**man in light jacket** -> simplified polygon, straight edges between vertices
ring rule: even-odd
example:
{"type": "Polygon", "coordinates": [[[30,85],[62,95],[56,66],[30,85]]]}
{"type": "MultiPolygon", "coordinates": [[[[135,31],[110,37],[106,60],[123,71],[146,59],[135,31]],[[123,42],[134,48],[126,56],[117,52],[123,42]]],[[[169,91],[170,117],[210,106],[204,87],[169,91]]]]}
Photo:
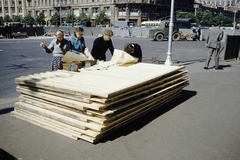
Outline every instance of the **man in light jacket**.
{"type": "Polygon", "coordinates": [[[209,32],[206,43],[207,48],[208,46],[209,51],[209,55],[206,62],[204,69],[208,69],[209,64],[212,56],[214,52],[215,68],[216,69],[220,69],[219,66],[219,51],[221,47],[221,41],[223,37],[224,31],[220,29],[221,25],[220,23],[217,23],[216,26],[210,29],[209,32]]]}

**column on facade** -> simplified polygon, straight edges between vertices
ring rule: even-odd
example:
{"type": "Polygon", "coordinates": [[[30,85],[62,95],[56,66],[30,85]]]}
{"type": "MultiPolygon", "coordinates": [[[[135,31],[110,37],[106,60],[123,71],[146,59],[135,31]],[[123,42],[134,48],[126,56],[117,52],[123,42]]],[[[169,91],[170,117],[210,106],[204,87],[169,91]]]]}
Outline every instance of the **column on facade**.
{"type": "Polygon", "coordinates": [[[89,16],[92,17],[93,16],[92,11],[92,7],[89,7],[89,16]]]}
{"type": "Polygon", "coordinates": [[[77,8],[79,9],[79,14],[80,16],[82,12],[83,14],[82,8],[81,7],[77,8]]]}
{"type": "Polygon", "coordinates": [[[22,16],[25,17],[26,15],[26,0],[23,0],[22,3],[22,11],[21,9],[22,13],[22,16]]]}
{"type": "Polygon", "coordinates": [[[235,0],[235,6],[237,4],[237,0],[235,0]]]}
{"type": "Polygon", "coordinates": [[[5,15],[5,11],[4,7],[5,5],[5,1],[2,1],[2,6],[1,4],[2,10],[2,16],[4,19],[5,15]]]}
{"type": "Polygon", "coordinates": [[[113,10],[114,17],[113,24],[114,26],[115,21],[118,21],[119,10],[117,6],[116,8],[114,5],[113,10]]]}
{"type": "Polygon", "coordinates": [[[15,9],[15,15],[18,16],[19,16],[19,11],[18,7],[19,3],[18,5],[18,0],[15,0],[15,7],[14,5],[15,9]]]}
{"type": "Polygon", "coordinates": [[[139,7],[138,11],[138,15],[137,26],[141,26],[141,24],[142,18],[141,20],[142,14],[141,7],[139,7]]]}
{"type": "Polygon", "coordinates": [[[13,17],[12,16],[12,8],[11,10],[12,1],[8,1],[8,14],[12,20],[13,17]]]}
{"type": "Polygon", "coordinates": [[[47,17],[49,21],[49,17],[51,17],[50,13],[50,9],[48,9],[47,12],[47,17]]]}
{"type": "Polygon", "coordinates": [[[126,5],[126,12],[125,10],[126,14],[125,21],[129,21],[129,17],[130,13],[128,5],[126,5]]]}
{"type": "Polygon", "coordinates": [[[227,0],[224,1],[224,6],[227,6],[227,0]]]}

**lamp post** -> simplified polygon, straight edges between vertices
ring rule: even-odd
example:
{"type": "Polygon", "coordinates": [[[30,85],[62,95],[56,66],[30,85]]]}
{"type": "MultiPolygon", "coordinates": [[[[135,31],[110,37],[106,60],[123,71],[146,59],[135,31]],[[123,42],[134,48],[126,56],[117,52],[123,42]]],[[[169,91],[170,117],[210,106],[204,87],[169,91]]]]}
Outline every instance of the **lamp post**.
{"type": "Polygon", "coordinates": [[[236,19],[235,21],[236,17],[236,13],[239,11],[235,10],[233,11],[234,15],[234,19],[233,26],[233,31],[232,35],[236,34],[235,33],[236,23],[236,19]]]}
{"type": "Polygon", "coordinates": [[[174,0],[171,0],[171,9],[170,16],[169,31],[168,46],[168,50],[166,59],[165,64],[166,65],[173,65],[172,58],[171,60],[172,52],[172,40],[173,26],[174,26],[173,21],[174,4],[174,0]]]}
{"type": "Polygon", "coordinates": [[[195,10],[195,18],[196,16],[196,11],[198,7],[199,9],[199,4],[194,4],[194,6],[193,6],[195,10]]]}

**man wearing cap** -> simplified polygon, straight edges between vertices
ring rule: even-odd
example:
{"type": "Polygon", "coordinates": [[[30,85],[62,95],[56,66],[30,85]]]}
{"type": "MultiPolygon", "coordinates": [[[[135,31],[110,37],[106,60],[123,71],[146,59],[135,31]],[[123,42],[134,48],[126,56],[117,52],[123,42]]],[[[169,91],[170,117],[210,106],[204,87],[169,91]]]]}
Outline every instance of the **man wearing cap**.
{"type": "Polygon", "coordinates": [[[94,40],[93,45],[91,52],[92,55],[94,59],[102,61],[106,61],[106,54],[105,56],[107,49],[108,51],[108,48],[113,56],[114,50],[114,49],[111,38],[113,36],[113,32],[109,29],[105,29],[104,32],[103,36],[99,37],[94,40]]]}

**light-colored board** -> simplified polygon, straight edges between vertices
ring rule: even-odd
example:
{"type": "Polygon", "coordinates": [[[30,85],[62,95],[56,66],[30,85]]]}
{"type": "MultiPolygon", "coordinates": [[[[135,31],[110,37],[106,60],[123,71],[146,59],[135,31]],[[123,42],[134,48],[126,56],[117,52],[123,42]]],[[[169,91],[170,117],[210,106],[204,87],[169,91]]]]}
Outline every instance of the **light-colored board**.
{"type": "Polygon", "coordinates": [[[72,94],[68,94],[63,92],[58,92],[47,89],[43,89],[35,87],[30,86],[18,85],[18,88],[28,89],[35,92],[39,92],[48,94],[60,97],[65,97],[63,98],[71,99],[77,101],[88,103],[90,103],[93,101],[88,98],[83,97],[72,94]]]}
{"type": "Polygon", "coordinates": [[[87,135],[91,137],[95,137],[100,134],[100,132],[89,130],[90,129],[85,130],[75,127],[72,126],[58,121],[54,120],[50,118],[39,115],[32,112],[31,112],[24,110],[16,110],[14,111],[22,115],[28,116],[28,118],[33,119],[40,123],[45,124],[50,124],[56,128],[60,129],[64,131],[69,131],[71,134],[74,133],[74,136],[77,137],[78,137],[84,134],[85,135],[87,135]]]}
{"type": "Polygon", "coordinates": [[[69,109],[69,108],[64,107],[61,105],[56,105],[56,103],[50,103],[46,101],[42,100],[43,101],[39,101],[39,99],[33,99],[32,97],[28,96],[20,96],[19,99],[22,102],[30,104],[35,106],[38,107],[48,110],[52,112],[66,116],[80,121],[87,122],[91,121],[94,122],[98,123],[103,124],[103,121],[107,119],[103,117],[100,118],[87,115],[82,112],[78,112],[70,110],[69,109]]]}
{"type": "Polygon", "coordinates": [[[70,99],[62,98],[64,97],[59,97],[52,95],[47,94],[38,92],[36,92],[26,89],[18,87],[17,86],[17,91],[18,91],[25,94],[33,96],[39,98],[47,100],[53,102],[68,106],[72,106],[70,107],[75,108],[80,110],[84,110],[84,108],[89,108],[93,109],[98,110],[104,106],[103,104],[97,103],[92,103],[90,104],[82,102],[76,101],[70,99]]]}
{"type": "Polygon", "coordinates": [[[93,130],[100,131],[101,131],[102,126],[99,125],[95,123],[91,122],[87,122],[87,123],[70,118],[53,112],[40,108],[34,106],[26,103],[21,102],[17,102],[16,101],[15,106],[16,111],[19,107],[22,110],[26,110],[30,112],[44,116],[61,122],[66,124],[71,125],[75,127],[78,127],[82,129],[88,129],[88,128],[93,130]]]}
{"type": "MultiPolygon", "coordinates": [[[[135,88],[143,84],[148,82],[146,81],[152,81],[152,79],[161,77],[165,75],[165,74],[169,74],[173,72],[175,72],[182,68],[183,67],[178,67],[174,66],[170,67],[162,66],[159,68],[164,68],[163,69],[158,71],[159,72],[154,72],[155,74],[156,75],[148,76],[148,72],[145,72],[145,76],[139,74],[139,78],[135,81],[131,79],[126,78],[127,74],[127,77],[131,77],[131,74],[132,70],[129,74],[128,72],[128,68],[125,72],[125,76],[123,73],[121,77],[117,77],[117,79],[113,77],[112,78],[111,72],[109,73],[109,77],[104,76],[98,77],[98,82],[100,82],[101,86],[97,86],[100,88],[91,88],[92,83],[90,83],[84,90],[80,90],[84,88],[80,87],[78,88],[74,86],[71,87],[71,85],[63,83],[59,84],[59,82],[51,81],[54,79],[52,78],[47,79],[36,76],[35,78],[31,78],[31,75],[24,77],[16,78],[15,81],[16,83],[29,85],[36,86],[41,88],[44,87],[49,88],[53,90],[61,89],[63,91],[68,93],[72,93],[68,90],[71,90],[73,94],[82,95],[86,95],[91,96],[89,95],[94,95],[107,98],[107,97],[111,97],[115,95],[117,95],[126,91],[123,89],[130,88],[135,88]],[[107,88],[110,82],[115,84],[112,86],[117,86],[115,87],[111,87],[107,88]],[[125,83],[119,83],[119,79],[124,82],[125,83]],[[109,80],[107,82],[105,78],[105,77],[109,80]]],[[[87,74],[87,75],[79,73],[75,73],[80,76],[84,76],[86,80],[89,79],[94,79],[89,75],[95,76],[93,70],[92,74],[87,74]]],[[[64,77],[65,81],[69,79],[71,79],[71,81],[73,77],[64,77]]],[[[115,69],[124,68],[122,67],[112,67],[115,69]]],[[[148,68],[148,70],[154,69],[152,68],[148,68]]],[[[146,65],[149,67],[152,65],[146,65]]],[[[112,70],[110,68],[109,71],[110,71],[112,70]]],[[[108,70],[105,71],[108,73],[108,70]]],[[[64,71],[60,71],[58,72],[62,72],[64,71]]],[[[58,75],[57,78],[59,78],[58,75]]]]}
{"type": "Polygon", "coordinates": [[[13,111],[12,113],[11,111],[11,116],[13,116],[14,117],[28,122],[41,127],[58,133],[71,138],[76,140],[79,138],[74,136],[73,136],[69,133],[63,132],[58,130],[58,129],[52,127],[54,126],[50,125],[43,125],[38,121],[34,120],[36,119],[29,118],[29,116],[27,115],[21,114],[15,111],[13,111]]]}

